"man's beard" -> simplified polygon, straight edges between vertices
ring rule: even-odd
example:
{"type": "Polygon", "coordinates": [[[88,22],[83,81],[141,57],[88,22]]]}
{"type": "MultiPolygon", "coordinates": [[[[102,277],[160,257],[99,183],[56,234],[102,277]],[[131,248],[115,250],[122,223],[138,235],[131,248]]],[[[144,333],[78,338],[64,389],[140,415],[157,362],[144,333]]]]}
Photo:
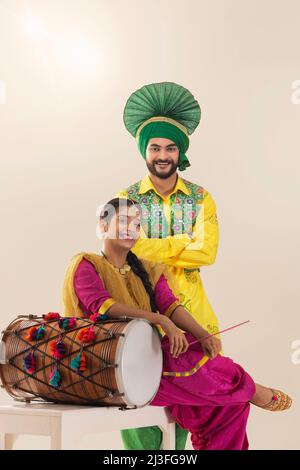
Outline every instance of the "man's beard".
{"type": "Polygon", "coordinates": [[[150,163],[146,160],[146,163],[147,167],[151,174],[161,179],[166,179],[170,177],[173,173],[175,173],[179,165],[179,157],[176,163],[175,161],[175,164],[173,160],[167,160],[168,163],[170,163],[170,170],[165,172],[158,169],[157,170],[156,163],[162,162],[162,161],[158,159],[157,161],[150,163]]]}

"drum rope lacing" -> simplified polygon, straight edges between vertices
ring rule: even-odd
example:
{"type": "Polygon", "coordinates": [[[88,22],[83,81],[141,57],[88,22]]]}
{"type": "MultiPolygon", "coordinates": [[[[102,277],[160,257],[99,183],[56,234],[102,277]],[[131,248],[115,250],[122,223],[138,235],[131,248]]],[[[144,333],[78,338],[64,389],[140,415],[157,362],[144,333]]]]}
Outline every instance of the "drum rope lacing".
{"type": "MultiPolygon", "coordinates": [[[[61,393],[67,397],[75,397],[89,404],[99,404],[99,399],[107,397],[117,397],[125,395],[118,392],[112,388],[107,387],[93,380],[92,377],[98,374],[102,371],[110,367],[117,367],[117,365],[109,362],[88,349],[92,345],[88,344],[84,345],[66,335],[66,332],[62,332],[52,325],[56,320],[47,321],[47,326],[56,333],[50,340],[62,337],[72,343],[79,347],[75,350],[64,355],[65,360],[80,351],[84,350],[90,355],[101,361],[105,365],[93,373],[88,375],[80,376],[79,380],[73,382],[58,389],[52,386],[48,383],[36,377],[37,373],[45,370],[60,362],[60,367],[74,373],[74,370],[66,364],[59,361],[49,354],[39,348],[48,342],[48,339],[41,339],[33,345],[20,334],[32,327],[32,324],[26,327],[21,328],[17,330],[4,330],[4,333],[14,336],[20,340],[29,347],[24,350],[17,353],[9,360],[9,364],[23,373],[26,377],[18,378],[14,383],[13,388],[33,395],[30,400],[44,401],[29,385],[30,392],[20,385],[25,380],[29,386],[27,379],[33,377],[39,382],[45,385],[54,391],[49,391],[45,394],[46,398],[51,400],[51,395],[61,393]],[[31,374],[17,365],[14,360],[19,356],[27,353],[33,350],[42,353],[44,358],[47,357],[51,359],[51,363],[41,367],[31,374]],[[66,389],[84,381],[87,381],[97,387],[101,387],[106,393],[105,397],[100,397],[96,400],[75,394],[66,389]]],[[[110,320],[102,320],[101,325],[97,322],[97,327],[106,333],[110,337],[93,341],[93,349],[96,344],[110,341],[118,336],[124,336],[124,333],[112,332],[102,326],[106,322],[112,323],[114,321],[110,320]]],[[[84,328],[85,325],[70,329],[68,332],[75,332],[84,328]]],[[[32,320],[36,320],[36,324],[40,325],[39,319],[44,317],[30,316],[32,320]]],[[[92,323],[87,319],[79,318],[89,325],[92,323]]],[[[19,317],[28,318],[28,316],[20,315],[19,317]]],[[[15,342],[14,347],[18,346],[15,342]]]]}

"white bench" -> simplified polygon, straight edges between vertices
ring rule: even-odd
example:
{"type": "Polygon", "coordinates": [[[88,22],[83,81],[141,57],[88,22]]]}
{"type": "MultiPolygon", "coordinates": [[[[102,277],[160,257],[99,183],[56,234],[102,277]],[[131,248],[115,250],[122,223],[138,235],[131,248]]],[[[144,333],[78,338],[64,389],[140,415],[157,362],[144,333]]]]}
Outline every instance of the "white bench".
{"type": "Polygon", "coordinates": [[[175,422],[166,408],[153,406],[123,411],[116,407],[90,407],[67,405],[60,405],[48,403],[14,403],[10,405],[0,406],[0,449],[5,450],[12,449],[16,437],[23,434],[44,435],[50,436],[50,450],[67,450],[78,449],[79,439],[86,433],[98,433],[114,431],[124,429],[158,425],[163,432],[162,450],[175,450],[175,422]]]}

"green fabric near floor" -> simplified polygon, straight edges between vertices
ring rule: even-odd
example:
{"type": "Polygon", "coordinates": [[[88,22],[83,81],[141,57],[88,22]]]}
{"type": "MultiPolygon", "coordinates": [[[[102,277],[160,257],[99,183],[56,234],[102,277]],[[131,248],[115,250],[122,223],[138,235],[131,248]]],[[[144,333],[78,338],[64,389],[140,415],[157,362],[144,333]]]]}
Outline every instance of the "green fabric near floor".
{"type": "MultiPolygon", "coordinates": [[[[123,441],[124,449],[127,450],[160,450],[162,442],[162,432],[158,426],[151,426],[149,427],[144,427],[140,428],[130,429],[121,430],[121,436],[123,441]]],[[[176,450],[185,450],[186,441],[187,441],[188,432],[186,429],[182,429],[176,422],[175,424],[176,440],[176,450]]]]}

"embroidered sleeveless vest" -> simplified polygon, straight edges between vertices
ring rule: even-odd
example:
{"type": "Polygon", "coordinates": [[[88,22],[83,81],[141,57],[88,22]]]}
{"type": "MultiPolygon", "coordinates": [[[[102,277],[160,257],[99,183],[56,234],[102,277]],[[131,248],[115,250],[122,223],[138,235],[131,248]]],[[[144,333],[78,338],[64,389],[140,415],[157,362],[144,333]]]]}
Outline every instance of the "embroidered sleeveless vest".
{"type": "Polygon", "coordinates": [[[151,188],[147,193],[139,194],[141,180],[125,189],[123,195],[139,203],[142,209],[141,218],[141,224],[145,233],[148,238],[164,238],[171,235],[181,234],[191,232],[193,228],[200,210],[201,210],[204,193],[204,188],[182,178],[182,180],[190,192],[189,196],[180,190],[170,196],[170,227],[163,209],[163,199],[151,188]]]}

